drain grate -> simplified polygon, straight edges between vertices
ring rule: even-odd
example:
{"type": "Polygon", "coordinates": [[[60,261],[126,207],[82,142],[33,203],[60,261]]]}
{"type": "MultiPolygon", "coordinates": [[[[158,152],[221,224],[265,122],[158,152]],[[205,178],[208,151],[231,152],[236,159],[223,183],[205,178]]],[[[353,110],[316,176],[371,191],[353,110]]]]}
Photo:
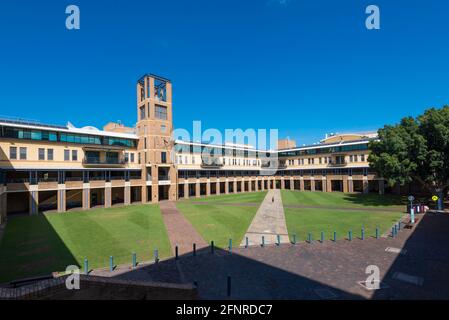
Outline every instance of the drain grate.
{"type": "Polygon", "coordinates": [[[408,283],[416,285],[421,286],[423,285],[424,279],[421,277],[411,275],[400,272],[395,272],[392,277],[394,279],[408,283]]]}
{"type": "Polygon", "coordinates": [[[405,255],[407,251],[406,249],[397,248],[393,247],[388,247],[384,250],[387,252],[395,253],[405,255]]]}

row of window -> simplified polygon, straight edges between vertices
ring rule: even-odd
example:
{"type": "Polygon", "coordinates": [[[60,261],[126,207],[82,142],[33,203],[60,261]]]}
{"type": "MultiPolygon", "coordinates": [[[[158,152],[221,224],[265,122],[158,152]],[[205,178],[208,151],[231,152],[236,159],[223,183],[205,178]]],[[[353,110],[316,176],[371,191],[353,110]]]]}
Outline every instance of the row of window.
{"type": "Polygon", "coordinates": [[[48,141],[72,143],[83,144],[108,145],[115,146],[136,147],[136,141],[132,139],[119,138],[100,136],[77,134],[39,130],[33,130],[18,128],[0,126],[0,137],[31,140],[48,141]]]}
{"type": "MultiPolygon", "coordinates": [[[[161,120],[167,120],[167,106],[155,105],[155,118],[161,120]]],[[[149,102],[146,108],[146,105],[143,105],[139,107],[139,116],[140,120],[142,120],[146,118],[150,113],[150,105],[149,102]]]]}

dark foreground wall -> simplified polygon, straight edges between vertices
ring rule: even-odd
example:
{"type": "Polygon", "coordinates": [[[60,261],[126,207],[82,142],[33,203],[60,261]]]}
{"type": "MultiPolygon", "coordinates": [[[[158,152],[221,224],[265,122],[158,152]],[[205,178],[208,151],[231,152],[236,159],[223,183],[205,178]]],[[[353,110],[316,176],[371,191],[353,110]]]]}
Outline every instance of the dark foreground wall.
{"type": "Polygon", "coordinates": [[[102,277],[80,275],[80,290],[68,290],[65,284],[66,276],[55,278],[24,286],[17,288],[0,288],[0,299],[15,300],[41,300],[45,299],[78,300],[83,300],[87,299],[92,300],[96,299],[105,300],[123,299],[132,300],[145,300],[162,299],[166,300],[175,299],[197,299],[197,290],[194,285],[186,284],[176,284],[152,282],[142,282],[114,279],[102,277]]]}

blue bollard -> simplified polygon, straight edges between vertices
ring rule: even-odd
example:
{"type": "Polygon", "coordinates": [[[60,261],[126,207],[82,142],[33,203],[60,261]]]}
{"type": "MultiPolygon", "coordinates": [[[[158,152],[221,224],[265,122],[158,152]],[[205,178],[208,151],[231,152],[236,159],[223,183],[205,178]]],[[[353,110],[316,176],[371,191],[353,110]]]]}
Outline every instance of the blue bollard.
{"type": "Polygon", "coordinates": [[[395,236],[395,229],[393,226],[391,232],[393,239],[395,236]]]}
{"type": "Polygon", "coordinates": [[[265,240],[263,235],[261,240],[261,242],[262,240],[261,245],[263,248],[265,244],[265,240]]]}
{"type": "Polygon", "coordinates": [[[321,243],[324,243],[324,231],[321,231],[321,243]]]}
{"type": "Polygon", "coordinates": [[[308,233],[308,243],[310,244],[312,241],[312,237],[311,233],[308,233]]]}
{"type": "Polygon", "coordinates": [[[211,254],[214,254],[214,241],[211,241],[211,254]]]}
{"type": "Polygon", "coordinates": [[[338,232],[334,231],[334,235],[333,240],[335,243],[337,240],[337,233],[338,232]]]}
{"type": "Polygon", "coordinates": [[[196,256],[196,243],[193,243],[193,252],[192,250],[193,256],[196,256]]]}
{"type": "Polygon", "coordinates": [[[293,244],[296,245],[296,234],[293,234],[293,244]]]}
{"type": "Polygon", "coordinates": [[[110,272],[113,272],[114,268],[113,260],[113,256],[110,256],[109,263],[110,261],[110,272]]]}
{"type": "Polygon", "coordinates": [[[86,257],[84,260],[84,271],[85,275],[88,275],[89,271],[88,264],[88,260],[86,257]]]}
{"type": "Polygon", "coordinates": [[[348,240],[351,241],[352,241],[352,231],[349,231],[348,236],[348,240]]]}
{"type": "Polygon", "coordinates": [[[277,246],[280,246],[280,235],[277,235],[277,246]]]}
{"type": "Polygon", "coordinates": [[[132,268],[135,268],[137,264],[136,253],[132,253],[132,268]]]}
{"type": "Polygon", "coordinates": [[[232,253],[232,239],[229,239],[229,252],[232,253]]]}
{"type": "Polygon", "coordinates": [[[376,239],[379,239],[379,229],[377,225],[376,228],[376,239]]]}
{"type": "Polygon", "coordinates": [[[158,249],[155,249],[154,252],[154,259],[155,263],[158,263],[159,261],[158,253],[158,249]]]}
{"type": "Polygon", "coordinates": [[[249,241],[247,236],[245,239],[245,248],[248,248],[249,244],[249,241]]]}
{"type": "Polygon", "coordinates": [[[364,226],[361,230],[361,239],[364,240],[365,236],[364,226]]]}
{"type": "Polygon", "coordinates": [[[231,277],[229,274],[227,277],[227,296],[230,297],[231,295],[231,277]]]}

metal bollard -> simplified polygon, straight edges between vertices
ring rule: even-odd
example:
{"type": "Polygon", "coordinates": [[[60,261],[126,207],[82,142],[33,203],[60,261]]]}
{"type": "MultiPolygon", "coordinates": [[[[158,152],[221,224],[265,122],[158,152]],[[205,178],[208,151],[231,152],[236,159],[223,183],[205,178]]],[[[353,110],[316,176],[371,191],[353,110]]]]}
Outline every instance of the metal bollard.
{"type": "Polygon", "coordinates": [[[229,274],[227,277],[227,297],[230,297],[231,295],[231,277],[229,274]]]}
{"type": "Polygon", "coordinates": [[[395,236],[395,229],[393,226],[391,232],[393,239],[395,236]]]}
{"type": "Polygon", "coordinates": [[[84,260],[84,271],[85,275],[88,275],[89,271],[88,264],[88,260],[86,257],[84,260]]]}
{"type": "Polygon", "coordinates": [[[175,260],[178,260],[179,256],[178,250],[178,246],[176,244],[175,249],[175,260]]]}
{"type": "Polygon", "coordinates": [[[398,224],[398,230],[401,230],[401,221],[399,221],[398,224]]]}
{"type": "Polygon", "coordinates": [[[110,261],[110,272],[113,272],[114,267],[113,262],[113,256],[110,256],[109,263],[110,261]]]}
{"type": "Polygon", "coordinates": [[[321,243],[324,243],[324,231],[321,231],[321,243]]]}
{"type": "Polygon", "coordinates": [[[249,241],[247,236],[245,239],[245,248],[248,248],[249,244],[249,241]]]}
{"type": "Polygon", "coordinates": [[[377,225],[376,228],[376,239],[379,239],[379,229],[377,225]]]}
{"type": "Polygon", "coordinates": [[[333,240],[335,243],[337,240],[337,233],[338,232],[334,231],[334,235],[333,240]]]}
{"type": "Polygon", "coordinates": [[[361,230],[361,239],[364,240],[365,236],[364,226],[361,230]]]}
{"type": "Polygon", "coordinates": [[[348,240],[351,241],[352,241],[352,231],[349,231],[348,236],[348,240]]]}
{"type": "Polygon", "coordinates": [[[232,239],[229,239],[229,252],[232,253],[232,239]]]}
{"type": "Polygon", "coordinates": [[[293,234],[293,241],[292,241],[295,246],[296,244],[296,234],[293,234]]]}
{"type": "Polygon", "coordinates": [[[196,243],[193,243],[193,253],[192,251],[194,257],[195,255],[196,257],[196,243]]]}
{"type": "Polygon", "coordinates": [[[214,254],[214,241],[211,241],[211,254],[214,254]]]}
{"type": "Polygon", "coordinates": [[[312,237],[311,233],[308,233],[308,243],[310,244],[312,241],[312,237]]]}
{"type": "Polygon", "coordinates": [[[265,240],[263,235],[261,241],[262,241],[261,245],[263,248],[265,244],[265,240]]]}
{"type": "Polygon", "coordinates": [[[135,268],[137,264],[136,253],[132,253],[132,267],[135,268]]]}
{"type": "Polygon", "coordinates": [[[277,246],[280,246],[280,235],[277,235],[277,246]]]}
{"type": "Polygon", "coordinates": [[[158,263],[159,261],[158,253],[158,249],[155,249],[154,252],[154,259],[155,263],[158,263]]]}

